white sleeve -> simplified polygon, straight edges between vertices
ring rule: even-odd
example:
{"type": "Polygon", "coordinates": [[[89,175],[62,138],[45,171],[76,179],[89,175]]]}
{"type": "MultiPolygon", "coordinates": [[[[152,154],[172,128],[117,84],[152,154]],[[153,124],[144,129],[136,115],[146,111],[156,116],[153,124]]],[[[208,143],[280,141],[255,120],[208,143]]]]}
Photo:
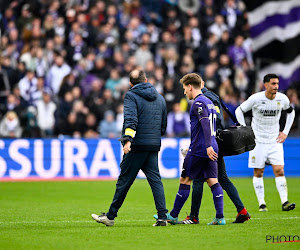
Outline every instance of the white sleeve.
{"type": "Polygon", "coordinates": [[[255,99],[256,94],[255,94],[251,96],[245,101],[240,105],[240,107],[243,113],[245,113],[251,110],[254,104],[255,104],[256,98],[255,99]]]}
{"type": "Polygon", "coordinates": [[[241,108],[240,107],[240,106],[236,108],[235,113],[236,117],[238,121],[241,125],[246,126],[244,115],[244,114],[241,108]]]}
{"type": "Polygon", "coordinates": [[[283,106],[283,110],[286,110],[290,108],[290,102],[287,96],[283,94],[283,98],[284,96],[283,100],[284,100],[283,106]]]}
{"type": "Polygon", "coordinates": [[[286,135],[288,135],[289,132],[294,120],[295,115],[295,111],[294,109],[291,113],[287,113],[286,121],[284,129],[282,132],[286,135]]]}

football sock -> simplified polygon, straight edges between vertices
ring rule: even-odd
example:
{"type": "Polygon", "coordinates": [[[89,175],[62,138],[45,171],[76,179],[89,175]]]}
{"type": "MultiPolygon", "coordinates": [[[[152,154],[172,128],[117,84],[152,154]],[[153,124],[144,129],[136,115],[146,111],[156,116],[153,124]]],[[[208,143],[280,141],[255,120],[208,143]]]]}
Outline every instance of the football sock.
{"type": "Polygon", "coordinates": [[[279,194],[280,195],[281,203],[284,204],[287,200],[288,202],[288,197],[287,184],[285,176],[281,176],[279,177],[275,177],[276,186],[279,194]]]}
{"type": "Polygon", "coordinates": [[[193,188],[192,195],[191,207],[190,218],[196,217],[194,218],[197,220],[199,220],[199,209],[201,204],[203,192],[203,186],[204,180],[196,179],[192,181],[194,182],[193,183],[192,190],[193,188]]]}
{"type": "Polygon", "coordinates": [[[259,206],[263,204],[267,204],[266,203],[264,199],[264,186],[263,177],[259,177],[259,178],[254,176],[253,179],[253,184],[258,201],[259,205],[259,206]]]}
{"type": "Polygon", "coordinates": [[[216,211],[216,218],[220,218],[219,219],[224,217],[223,214],[223,190],[220,184],[218,182],[210,187],[213,195],[213,198],[216,211]]]}
{"type": "Polygon", "coordinates": [[[182,184],[180,184],[178,193],[177,193],[174,204],[172,211],[171,210],[170,214],[173,218],[177,218],[184,204],[189,196],[190,190],[190,185],[182,184]]]}
{"type": "Polygon", "coordinates": [[[246,215],[247,213],[247,212],[246,208],[244,208],[237,214],[240,215],[241,214],[246,215]]]}

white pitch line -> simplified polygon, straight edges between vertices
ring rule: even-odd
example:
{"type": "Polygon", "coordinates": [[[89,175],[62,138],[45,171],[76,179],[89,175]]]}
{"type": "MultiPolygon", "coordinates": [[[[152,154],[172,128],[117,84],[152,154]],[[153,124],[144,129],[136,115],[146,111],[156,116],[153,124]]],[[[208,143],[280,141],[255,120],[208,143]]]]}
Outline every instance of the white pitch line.
{"type": "MultiPolygon", "coordinates": [[[[18,221],[12,222],[8,221],[6,222],[4,221],[0,222],[0,224],[42,224],[40,223],[49,224],[68,223],[93,223],[95,222],[91,219],[92,220],[78,221],[68,221],[70,220],[64,221],[18,221]]],[[[148,219],[150,220],[116,220],[119,222],[148,222],[153,220],[148,219]]],[[[299,215],[294,217],[286,217],[280,218],[284,220],[295,219],[300,219],[299,215]]],[[[263,218],[253,217],[255,218],[251,218],[251,220],[272,220],[272,218],[263,218]]],[[[200,221],[210,220],[212,218],[208,218],[206,219],[200,219],[200,221]]],[[[236,218],[225,218],[229,220],[236,218]]]]}

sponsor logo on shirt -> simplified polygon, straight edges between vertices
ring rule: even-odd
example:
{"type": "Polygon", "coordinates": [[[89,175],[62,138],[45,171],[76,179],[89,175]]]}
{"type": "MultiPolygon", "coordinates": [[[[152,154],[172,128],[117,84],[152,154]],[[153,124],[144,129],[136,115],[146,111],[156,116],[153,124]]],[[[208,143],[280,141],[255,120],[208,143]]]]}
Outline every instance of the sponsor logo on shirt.
{"type": "Polygon", "coordinates": [[[279,110],[267,110],[261,109],[260,112],[263,116],[276,116],[279,112],[279,110]]]}
{"type": "Polygon", "coordinates": [[[212,109],[215,110],[216,109],[214,105],[215,104],[207,104],[208,109],[212,109]]]}

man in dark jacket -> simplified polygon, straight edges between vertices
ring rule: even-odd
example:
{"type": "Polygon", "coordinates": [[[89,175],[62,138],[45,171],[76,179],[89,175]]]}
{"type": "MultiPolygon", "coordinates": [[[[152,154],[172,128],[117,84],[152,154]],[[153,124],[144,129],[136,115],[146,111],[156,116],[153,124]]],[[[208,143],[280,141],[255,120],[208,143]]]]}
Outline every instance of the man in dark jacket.
{"type": "MultiPolygon", "coordinates": [[[[233,203],[236,207],[238,214],[234,222],[232,223],[242,223],[250,219],[250,215],[247,211],[242,202],[239,196],[237,189],[227,176],[225,163],[221,152],[219,152],[218,163],[218,179],[221,186],[226,192],[233,203]]],[[[194,179],[193,183],[192,202],[190,215],[184,220],[179,222],[179,224],[199,224],[199,220],[198,216],[199,214],[199,210],[201,203],[203,191],[203,186],[204,180],[200,179],[194,179]]],[[[201,90],[203,94],[212,101],[216,108],[217,112],[217,123],[216,121],[217,130],[222,130],[225,128],[223,115],[221,103],[218,95],[210,91],[205,87],[201,90]]]]}
{"type": "Polygon", "coordinates": [[[114,226],[114,218],[117,217],[117,212],[122,205],[125,198],[139,171],[142,170],[146,176],[151,187],[158,215],[157,222],[152,226],[167,226],[166,217],[167,210],[166,208],[164,191],[158,167],[158,154],[161,144],[161,136],[165,134],[167,123],[167,114],[165,100],[147,80],[145,73],[141,70],[135,69],[130,74],[130,85],[133,87],[126,93],[124,101],[124,121],[121,141],[123,146],[124,156],[120,166],[121,172],[117,182],[115,194],[108,213],[99,215],[92,214],[92,218],[98,222],[110,226],[114,226]]]}

